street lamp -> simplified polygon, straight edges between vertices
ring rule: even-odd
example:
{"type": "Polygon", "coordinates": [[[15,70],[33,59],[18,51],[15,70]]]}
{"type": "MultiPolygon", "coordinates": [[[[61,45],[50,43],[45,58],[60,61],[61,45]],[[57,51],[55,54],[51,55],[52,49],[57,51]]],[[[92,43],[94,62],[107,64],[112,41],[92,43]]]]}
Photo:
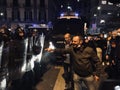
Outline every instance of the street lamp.
{"type": "Polygon", "coordinates": [[[0,12],[0,20],[4,21],[3,20],[4,13],[2,12],[0,12]]]}
{"type": "Polygon", "coordinates": [[[5,14],[2,12],[1,11],[0,16],[3,16],[5,14]]]}
{"type": "Polygon", "coordinates": [[[96,8],[99,10],[102,8],[99,6],[96,8]]]}

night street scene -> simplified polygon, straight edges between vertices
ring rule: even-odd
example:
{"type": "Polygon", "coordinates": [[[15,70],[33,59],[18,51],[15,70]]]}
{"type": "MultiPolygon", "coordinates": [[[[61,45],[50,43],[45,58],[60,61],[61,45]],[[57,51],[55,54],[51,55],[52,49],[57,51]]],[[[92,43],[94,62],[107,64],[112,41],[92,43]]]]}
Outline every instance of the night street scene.
{"type": "Polygon", "coordinates": [[[120,90],[120,0],[0,0],[0,90],[120,90]]]}

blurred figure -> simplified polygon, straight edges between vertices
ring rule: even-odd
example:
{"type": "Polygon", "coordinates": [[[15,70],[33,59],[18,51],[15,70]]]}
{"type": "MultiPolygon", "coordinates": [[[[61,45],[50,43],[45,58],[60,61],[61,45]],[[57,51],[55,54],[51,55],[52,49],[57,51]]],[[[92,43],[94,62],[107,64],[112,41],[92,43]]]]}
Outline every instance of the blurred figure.
{"type": "Polygon", "coordinates": [[[96,45],[96,49],[97,55],[102,63],[102,52],[101,45],[101,41],[99,39],[95,41],[96,45]]]}
{"type": "Polygon", "coordinates": [[[41,49],[40,37],[39,33],[37,29],[33,29],[32,34],[32,45],[33,43],[32,47],[33,53],[34,55],[38,55],[40,53],[41,49]]]}
{"type": "Polygon", "coordinates": [[[100,49],[101,47],[102,50],[102,62],[103,66],[105,61],[106,61],[106,53],[107,45],[107,41],[105,37],[104,39],[104,34],[103,33],[99,35],[99,39],[100,37],[99,42],[98,44],[100,49]]]}
{"type": "MultiPolygon", "coordinates": [[[[71,86],[72,82],[72,70],[70,58],[70,54],[68,53],[69,54],[64,54],[65,59],[63,63],[64,71],[63,77],[65,81],[65,90],[66,90],[70,89],[72,85],[71,86]]],[[[70,33],[66,33],[64,36],[65,42],[64,41],[65,47],[66,49],[70,47],[72,42],[71,40],[71,36],[70,33]]]]}
{"type": "Polygon", "coordinates": [[[120,51],[119,53],[120,49],[119,46],[120,48],[120,41],[119,30],[119,28],[117,32],[117,30],[112,32],[112,36],[108,38],[107,43],[106,58],[107,63],[105,64],[107,65],[106,69],[105,69],[108,74],[110,79],[120,79],[119,75],[120,77],[120,57],[119,59],[120,53],[119,55],[120,51]]]}
{"type": "Polygon", "coordinates": [[[41,79],[42,74],[43,76],[43,72],[44,68],[43,70],[40,60],[41,62],[41,60],[40,56],[41,58],[40,54],[43,52],[41,52],[42,48],[41,44],[42,46],[41,41],[41,36],[38,30],[39,29],[33,28],[35,29],[32,29],[31,33],[32,37],[31,35],[32,39],[32,42],[31,40],[32,45],[32,49],[33,57],[37,57],[37,58],[33,60],[34,64],[33,73],[34,71],[34,85],[36,85],[41,79]]]}
{"type": "Polygon", "coordinates": [[[11,36],[12,40],[24,40],[27,36],[24,30],[24,29],[19,26],[15,29],[15,32],[14,32],[12,36],[11,34],[12,38],[11,36]]]}
{"type": "Polygon", "coordinates": [[[108,75],[108,79],[116,79],[117,75],[116,71],[117,71],[115,66],[116,60],[116,42],[115,41],[111,41],[110,46],[110,50],[108,54],[106,56],[106,66],[105,71],[106,71],[108,75]]]}
{"type": "Polygon", "coordinates": [[[117,44],[116,47],[116,60],[117,72],[118,74],[117,75],[118,77],[116,78],[120,79],[120,28],[118,28],[117,31],[116,44],[117,44]]]}
{"type": "Polygon", "coordinates": [[[23,76],[26,71],[26,62],[27,50],[28,40],[25,32],[23,28],[22,30],[22,28],[18,26],[16,30],[15,28],[15,31],[11,37],[11,39],[9,43],[9,61],[8,65],[9,77],[9,82],[8,80],[9,85],[9,89],[12,90],[10,89],[15,90],[23,90],[24,87],[23,84],[24,86],[22,79],[23,76]],[[23,87],[21,87],[22,85],[23,87]]]}
{"type": "Polygon", "coordinates": [[[2,26],[0,29],[0,90],[5,90],[7,88],[7,84],[8,78],[7,79],[8,69],[9,55],[9,47],[8,47],[10,39],[10,34],[6,26],[2,26]]]}

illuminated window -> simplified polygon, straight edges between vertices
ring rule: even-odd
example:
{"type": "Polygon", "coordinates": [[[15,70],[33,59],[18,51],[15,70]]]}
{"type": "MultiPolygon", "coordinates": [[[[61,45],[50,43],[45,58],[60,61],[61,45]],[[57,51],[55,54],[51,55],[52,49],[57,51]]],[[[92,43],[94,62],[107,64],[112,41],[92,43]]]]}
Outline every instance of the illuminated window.
{"type": "Polygon", "coordinates": [[[98,16],[96,15],[98,14],[94,14],[94,17],[98,16]]]}
{"type": "Polygon", "coordinates": [[[107,2],[108,1],[105,0],[101,1],[101,4],[107,4],[107,2]]]}
{"type": "Polygon", "coordinates": [[[120,4],[115,5],[118,7],[120,7],[120,4]]]}
{"type": "Polygon", "coordinates": [[[105,20],[100,20],[100,23],[105,23],[105,20]]]}
{"type": "Polygon", "coordinates": [[[108,1],[108,5],[113,5],[113,3],[109,2],[108,1]]]}

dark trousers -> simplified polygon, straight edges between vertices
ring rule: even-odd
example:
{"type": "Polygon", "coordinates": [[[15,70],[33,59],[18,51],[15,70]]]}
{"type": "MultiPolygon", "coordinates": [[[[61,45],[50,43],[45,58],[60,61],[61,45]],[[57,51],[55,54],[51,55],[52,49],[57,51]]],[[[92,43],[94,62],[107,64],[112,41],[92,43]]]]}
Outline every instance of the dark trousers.
{"type": "Polygon", "coordinates": [[[71,65],[72,64],[67,63],[63,63],[64,71],[63,77],[64,79],[66,84],[69,84],[70,82],[71,86],[71,90],[73,90],[74,86],[73,77],[73,71],[71,65]]]}

